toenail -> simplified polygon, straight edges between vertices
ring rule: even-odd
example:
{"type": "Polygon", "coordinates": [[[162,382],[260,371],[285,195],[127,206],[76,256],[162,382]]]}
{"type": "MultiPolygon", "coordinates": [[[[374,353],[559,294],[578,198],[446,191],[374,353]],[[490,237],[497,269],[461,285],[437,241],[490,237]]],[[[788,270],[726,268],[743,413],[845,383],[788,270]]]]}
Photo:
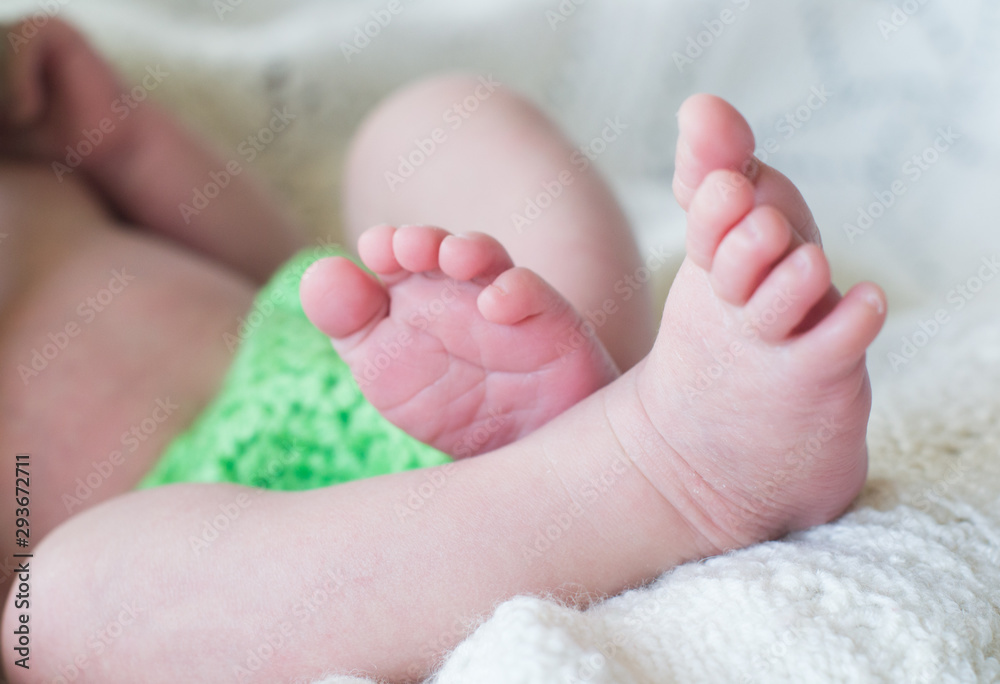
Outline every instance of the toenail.
{"type": "Polygon", "coordinates": [[[865,301],[880,315],[885,314],[885,306],[882,298],[873,292],[869,292],[864,297],[865,301]]]}
{"type": "Polygon", "coordinates": [[[300,280],[303,281],[310,279],[321,267],[321,260],[313,262],[304,272],[300,280]]]}
{"type": "Polygon", "coordinates": [[[688,142],[683,137],[679,138],[677,151],[678,153],[677,167],[680,169],[685,169],[695,163],[695,157],[693,151],[688,142]]]}
{"type": "Polygon", "coordinates": [[[811,267],[810,259],[805,250],[800,249],[795,252],[793,256],[793,261],[796,268],[803,272],[808,272],[811,267]]]}
{"type": "Polygon", "coordinates": [[[749,215],[742,223],[739,227],[740,232],[749,239],[755,242],[759,240],[761,236],[761,231],[756,219],[753,215],[749,215]]]}

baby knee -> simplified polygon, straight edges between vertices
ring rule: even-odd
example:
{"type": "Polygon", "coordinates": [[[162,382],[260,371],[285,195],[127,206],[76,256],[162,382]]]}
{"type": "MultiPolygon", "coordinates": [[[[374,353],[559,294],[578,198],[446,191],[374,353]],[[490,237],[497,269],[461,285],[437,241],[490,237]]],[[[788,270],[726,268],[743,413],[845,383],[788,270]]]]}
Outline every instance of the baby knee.
{"type": "Polygon", "coordinates": [[[450,112],[461,118],[466,118],[483,109],[499,106],[525,106],[527,103],[492,74],[446,73],[425,78],[408,85],[387,98],[380,109],[388,111],[398,110],[404,115],[427,110],[443,119],[450,112]]]}
{"type": "Polygon", "coordinates": [[[423,138],[445,140],[464,128],[477,128],[491,121],[503,121],[505,126],[523,116],[534,117],[541,116],[535,106],[490,74],[476,75],[454,73],[429,77],[408,86],[391,95],[376,108],[359,130],[353,146],[356,154],[371,155],[381,149],[411,146],[423,138]]]}

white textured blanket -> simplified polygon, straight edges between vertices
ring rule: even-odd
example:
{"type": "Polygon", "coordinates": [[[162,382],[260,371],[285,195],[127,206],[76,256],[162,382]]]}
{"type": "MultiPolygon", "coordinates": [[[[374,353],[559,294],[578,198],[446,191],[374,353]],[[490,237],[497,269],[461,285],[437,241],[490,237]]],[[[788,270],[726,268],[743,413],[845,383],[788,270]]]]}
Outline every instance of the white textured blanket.
{"type": "Polygon", "coordinates": [[[876,400],[870,435],[871,482],[851,513],[831,524],[673,571],[649,587],[622,595],[581,614],[533,597],[508,601],[449,657],[436,679],[442,684],[476,682],[1000,682],[1000,281],[991,265],[1000,254],[1000,126],[1000,4],[990,0],[845,0],[836,3],[748,0],[398,0],[386,21],[387,0],[4,0],[3,14],[59,12],[81,25],[131,78],[157,65],[170,74],[151,95],[235,153],[277,106],[286,106],[298,120],[254,161],[317,233],[336,233],[338,176],[344,145],[365,111],[392,88],[423,74],[457,67],[490,73],[538,100],[583,145],[611,115],[629,128],[598,160],[617,188],[648,248],[666,247],[680,260],[684,223],[670,196],[676,107],[690,93],[709,90],[731,99],[751,119],[765,157],[799,183],[816,212],[840,284],[875,278],[888,289],[895,317],[871,354],[876,400]]]}

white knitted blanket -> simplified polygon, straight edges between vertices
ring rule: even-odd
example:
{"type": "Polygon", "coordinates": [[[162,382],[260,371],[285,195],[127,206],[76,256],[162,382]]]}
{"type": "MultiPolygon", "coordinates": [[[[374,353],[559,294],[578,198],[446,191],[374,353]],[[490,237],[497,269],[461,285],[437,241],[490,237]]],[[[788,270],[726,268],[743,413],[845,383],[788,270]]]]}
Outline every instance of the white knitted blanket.
{"type": "Polygon", "coordinates": [[[1000,3],[989,0],[922,0],[765,3],[761,0],[371,0],[3,0],[2,15],[60,13],[81,25],[136,83],[150,66],[170,72],[150,95],[232,151],[262,127],[275,106],[287,107],[297,120],[253,161],[256,171],[268,176],[316,233],[337,235],[337,186],[345,143],[366,110],[393,88],[423,74],[456,67],[488,73],[536,98],[582,146],[594,138],[610,115],[629,127],[597,161],[617,188],[647,248],[666,248],[681,260],[683,218],[670,198],[675,108],[690,93],[708,90],[728,97],[749,116],[766,158],[797,181],[815,210],[840,284],[872,278],[887,286],[895,317],[870,356],[876,398],[870,433],[871,477],[854,510],[833,523],[721,557],[677,568],[652,584],[579,613],[535,597],[507,601],[450,655],[434,681],[444,683],[713,682],[1000,682],[1000,413],[1000,279],[979,280],[982,263],[1000,255],[999,126],[1000,3]]]}

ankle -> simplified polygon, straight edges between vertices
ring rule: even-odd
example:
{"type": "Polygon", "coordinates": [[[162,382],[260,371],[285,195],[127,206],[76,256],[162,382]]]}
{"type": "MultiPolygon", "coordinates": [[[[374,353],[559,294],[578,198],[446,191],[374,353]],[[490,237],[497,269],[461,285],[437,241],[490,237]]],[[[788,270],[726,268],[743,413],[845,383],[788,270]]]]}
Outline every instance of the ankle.
{"type": "Polygon", "coordinates": [[[654,568],[658,574],[682,563],[715,555],[743,544],[726,533],[706,511],[709,502],[700,500],[705,492],[713,493],[684,462],[654,425],[638,390],[637,381],[648,359],[572,410],[558,435],[576,434],[576,443],[588,447],[573,452],[566,467],[573,473],[562,478],[568,490],[577,490],[599,538],[619,540],[623,565],[634,568],[654,568]]]}
{"type": "Polygon", "coordinates": [[[720,477],[713,473],[711,461],[708,468],[695,468],[683,455],[684,433],[690,428],[681,421],[660,421],[659,416],[685,416],[683,406],[664,406],[662,392],[652,392],[643,385],[647,382],[660,389],[666,374],[655,368],[657,361],[649,356],[620,385],[627,386],[630,397],[622,396],[608,413],[608,420],[622,448],[645,481],[650,493],[658,497],[666,511],[661,523],[663,534],[673,534],[686,540],[683,546],[671,550],[678,556],[677,563],[718,555],[775,537],[787,531],[761,499],[744,496],[730,485],[732,463],[719,463],[720,477]]]}

